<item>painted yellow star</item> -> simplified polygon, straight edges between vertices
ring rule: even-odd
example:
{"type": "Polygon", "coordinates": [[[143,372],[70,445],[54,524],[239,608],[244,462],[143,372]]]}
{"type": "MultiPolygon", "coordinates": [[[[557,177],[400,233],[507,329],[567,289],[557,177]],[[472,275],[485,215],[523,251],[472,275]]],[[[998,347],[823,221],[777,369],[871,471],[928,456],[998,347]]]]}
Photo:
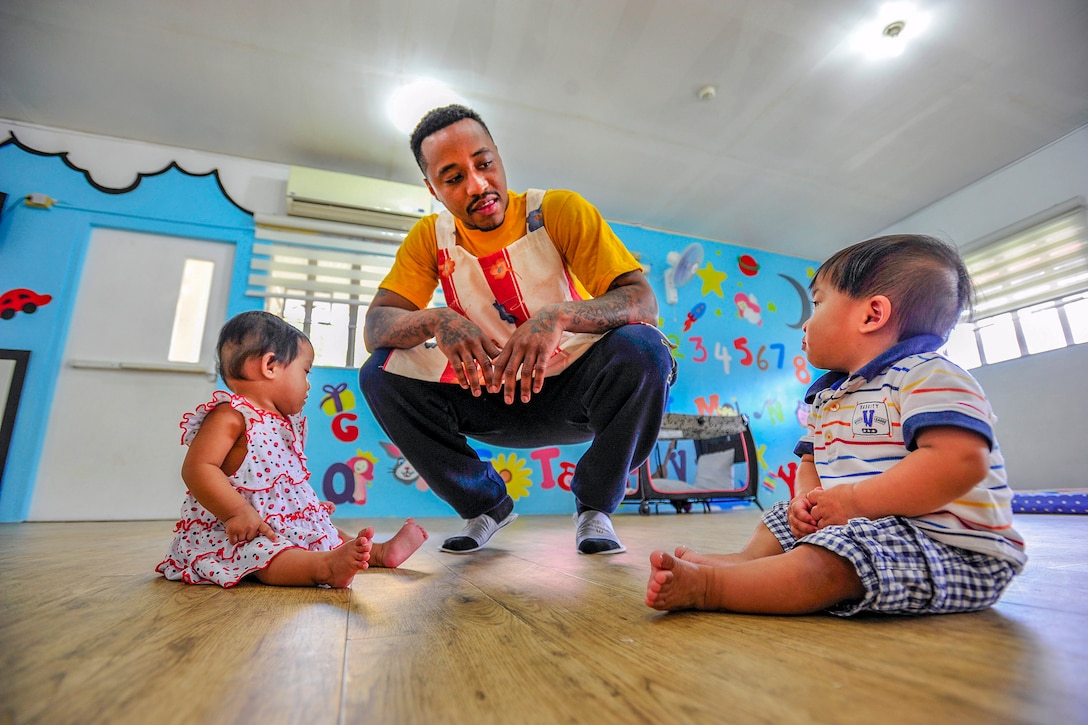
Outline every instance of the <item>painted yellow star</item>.
{"type": "Polygon", "coordinates": [[[705,296],[713,291],[718,297],[725,298],[720,286],[727,278],[727,273],[714,270],[712,263],[708,262],[705,267],[696,271],[696,273],[703,281],[701,294],[705,296]]]}

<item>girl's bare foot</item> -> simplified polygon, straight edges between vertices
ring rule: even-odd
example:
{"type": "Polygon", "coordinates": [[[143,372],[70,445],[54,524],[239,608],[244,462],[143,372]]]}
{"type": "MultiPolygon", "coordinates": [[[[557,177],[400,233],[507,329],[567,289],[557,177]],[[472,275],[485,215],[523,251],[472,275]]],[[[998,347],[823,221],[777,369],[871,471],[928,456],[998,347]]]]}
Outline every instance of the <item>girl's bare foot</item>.
{"type": "Polygon", "coordinates": [[[427,532],[420,526],[416,524],[412,518],[408,518],[406,522],[396,534],[388,541],[374,544],[371,559],[374,566],[389,568],[396,568],[421,546],[428,537],[427,532]]]}
{"type": "Polygon", "coordinates": [[[373,544],[372,540],[373,530],[369,528],[359,532],[357,537],[344,542],[341,546],[328,553],[329,576],[326,581],[320,582],[336,588],[344,588],[350,586],[356,574],[360,571],[368,568],[373,544]]]}
{"type": "Polygon", "coordinates": [[[662,610],[703,609],[708,578],[702,565],[695,564],[661,551],[654,551],[650,557],[651,569],[645,602],[651,608],[662,610]]]}

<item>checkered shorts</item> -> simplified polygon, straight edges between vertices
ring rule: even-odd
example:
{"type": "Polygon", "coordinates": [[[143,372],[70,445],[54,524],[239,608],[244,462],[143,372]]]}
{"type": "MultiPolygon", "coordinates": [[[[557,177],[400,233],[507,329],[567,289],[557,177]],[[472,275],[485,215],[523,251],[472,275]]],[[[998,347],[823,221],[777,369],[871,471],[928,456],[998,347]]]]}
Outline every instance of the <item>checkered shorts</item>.
{"type": "Polygon", "coordinates": [[[802,543],[818,546],[852,562],[867,593],[860,602],[845,602],[827,610],[837,616],[850,616],[864,611],[891,614],[929,614],[974,611],[988,608],[996,602],[1021,567],[1013,563],[989,555],[960,548],[929,538],[907,518],[891,516],[874,520],[855,518],[843,525],[831,526],[797,540],[791,531],[787,521],[788,502],[779,502],[762,516],[762,520],[786,552],[802,543]]]}

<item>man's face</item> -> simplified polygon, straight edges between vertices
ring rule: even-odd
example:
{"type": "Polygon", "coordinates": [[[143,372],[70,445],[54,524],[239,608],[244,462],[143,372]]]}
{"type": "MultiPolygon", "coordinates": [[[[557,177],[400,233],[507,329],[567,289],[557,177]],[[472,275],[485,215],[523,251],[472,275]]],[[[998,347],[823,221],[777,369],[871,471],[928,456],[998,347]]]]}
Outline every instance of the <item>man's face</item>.
{"type": "Polygon", "coordinates": [[[480,124],[471,119],[463,119],[427,137],[420,146],[427,168],[425,181],[430,191],[457,218],[468,228],[490,231],[499,227],[504,220],[508,201],[506,177],[502,162],[492,139],[480,124]]]}

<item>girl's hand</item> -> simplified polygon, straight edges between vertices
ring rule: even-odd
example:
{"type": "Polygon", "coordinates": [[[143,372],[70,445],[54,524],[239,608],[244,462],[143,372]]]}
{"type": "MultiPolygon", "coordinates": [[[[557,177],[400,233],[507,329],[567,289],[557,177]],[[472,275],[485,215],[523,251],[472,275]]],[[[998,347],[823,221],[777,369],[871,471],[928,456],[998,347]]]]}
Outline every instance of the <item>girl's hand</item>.
{"type": "MultiPolygon", "coordinates": [[[[813,505],[807,494],[801,494],[792,499],[788,507],[788,521],[791,531],[796,538],[800,538],[811,533],[815,533],[818,529],[817,522],[811,512],[813,505]]],[[[822,490],[817,487],[817,491],[822,490]]]]}
{"type": "Polygon", "coordinates": [[[279,539],[272,527],[260,517],[256,510],[249,506],[245,510],[229,518],[224,521],[228,540],[232,544],[252,540],[262,534],[274,542],[279,539]]]}

